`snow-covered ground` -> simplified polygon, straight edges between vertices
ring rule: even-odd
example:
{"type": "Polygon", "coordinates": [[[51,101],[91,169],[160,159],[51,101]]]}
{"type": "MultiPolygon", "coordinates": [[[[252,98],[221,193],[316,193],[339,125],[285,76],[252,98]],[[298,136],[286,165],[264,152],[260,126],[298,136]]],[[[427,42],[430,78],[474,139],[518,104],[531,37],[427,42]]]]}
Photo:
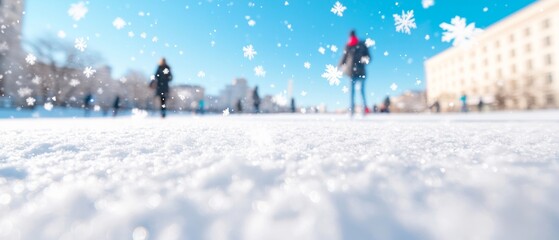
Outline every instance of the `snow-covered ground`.
{"type": "Polygon", "coordinates": [[[277,239],[357,240],[368,239],[559,239],[559,112],[522,113],[372,116],[351,121],[345,116],[323,115],[300,115],[177,117],[162,120],[157,118],[77,119],[0,119],[0,239],[246,239],[250,240],[277,239]]]}

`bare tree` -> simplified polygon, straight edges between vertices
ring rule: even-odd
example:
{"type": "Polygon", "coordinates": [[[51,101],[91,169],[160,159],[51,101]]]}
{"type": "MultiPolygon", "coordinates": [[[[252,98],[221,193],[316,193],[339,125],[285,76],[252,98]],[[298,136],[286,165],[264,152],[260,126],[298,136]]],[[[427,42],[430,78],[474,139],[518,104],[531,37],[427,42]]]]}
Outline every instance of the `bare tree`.
{"type": "Polygon", "coordinates": [[[74,47],[72,43],[55,37],[50,34],[27,44],[29,49],[37,58],[37,63],[34,67],[34,73],[39,86],[40,99],[44,102],[50,100],[59,105],[65,105],[67,101],[76,91],[76,85],[69,83],[73,80],[78,80],[84,77],[80,74],[86,66],[93,66],[98,65],[102,62],[102,58],[98,53],[89,51],[82,52],[74,47]]]}

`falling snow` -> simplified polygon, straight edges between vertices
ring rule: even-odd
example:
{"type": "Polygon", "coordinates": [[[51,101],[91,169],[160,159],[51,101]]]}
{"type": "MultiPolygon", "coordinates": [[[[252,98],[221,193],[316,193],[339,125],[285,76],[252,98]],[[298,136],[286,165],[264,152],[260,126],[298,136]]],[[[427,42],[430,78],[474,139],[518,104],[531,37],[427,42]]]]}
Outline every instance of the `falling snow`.
{"type": "Polygon", "coordinates": [[[335,3],[335,5],[331,8],[331,12],[338,16],[342,17],[344,12],[347,8],[348,7],[343,6],[339,1],[335,3]]]}
{"type": "Polygon", "coordinates": [[[74,43],[74,47],[80,51],[83,52],[86,50],[87,46],[87,41],[82,37],[78,37],[80,38],[76,38],[74,43]]]}
{"type": "Polygon", "coordinates": [[[331,86],[334,85],[339,85],[340,83],[340,79],[342,78],[343,72],[338,69],[338,67],[334,67],[333,65],[326,65],[326,69],[324,73],[321,76],[327,80],[331,86]]]}
{"type": "Polygon", "coordinates": [[[258,66],[254,68],[254,72],[255,76],[260,77],[264,77],[266,76],[266,72],[264,68],[262,67],[264,66],[258,66]]]}
{"type": "Polygon", "coordinates": [[[444,42],[452,42],[454,46],[459,46],[468,42],[478,35],[484,31],[475,27],[475,23],[466,24],[466,19],[457,16],[452,19],[450,24],[448,23],[443,23],[439,25],[445,32],[443,33],[442,40],[444,42]]]}
{"type": "Polygon", "coordinates": [[[393,15],[395,22],[396,30],[397,32],[401,32],[407,34],[411,34],[411,29],[415,29],[416,25],[414,17],[414,12],[415,11],[412,10],[408,11],[402,11],[402,15],[395,14],[393,15]]]}
{"type": "Polygon", "coordinates": [[[93,76],[96,72],[96,70],[91,67],[86,67],[83,72],[83,74],[87,77],[85,78],[89,78],[93,76]]]}
{"type": "Polygon", "coordinates": [[[68,11],[68,15],[74,19],[76,21],[78,21],[85,17],[86,13],[87,15],[88,10],[87,8],[83,2],[78,2],[80,3],[72,4],[68,11]]]}
{"type": "Polygon", "coordinates": [[[243,48],[243,53],[244,57],[250,59],[248,60],[252,60],[257,54],[257,53],[254,48],[253,45],[248,45],[244,47],[243,48]]]}

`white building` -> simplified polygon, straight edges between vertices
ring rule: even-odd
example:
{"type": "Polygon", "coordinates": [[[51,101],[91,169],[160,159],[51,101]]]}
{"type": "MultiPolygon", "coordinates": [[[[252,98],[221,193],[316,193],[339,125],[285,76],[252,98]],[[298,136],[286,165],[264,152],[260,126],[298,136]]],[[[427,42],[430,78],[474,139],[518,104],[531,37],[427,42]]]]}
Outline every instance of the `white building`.
{"type": "Polygon", "coordinates": [[[427,90],[429,105],[438,100],[443,111],[454,111],[460,108],[459,98],[464,94],[468,96],[468,106],[477,105],[481,99],[495,109],[531,109],[556,108],[559,104],[559,35],[559,0],[539,0],[531,5],[489,27],[473,41],[464,46],[451,48],[430,59],[425,62],[425,67],[427,83],[427,90]]]}

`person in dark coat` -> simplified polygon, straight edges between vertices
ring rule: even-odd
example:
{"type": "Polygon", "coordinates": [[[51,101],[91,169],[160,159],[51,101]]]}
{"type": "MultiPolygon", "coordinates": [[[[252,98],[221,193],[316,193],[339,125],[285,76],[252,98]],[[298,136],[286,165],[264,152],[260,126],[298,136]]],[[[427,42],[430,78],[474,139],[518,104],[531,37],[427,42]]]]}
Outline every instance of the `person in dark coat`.
{"type": "Polygon", "coordinates": [[[236,109],[238,114],[239,112],[239,114],[243,112],[242,100],[240,99],[239,99],[236,104],[236,109]]]}
{"type": "Polygon", "coordinates": [[[253,91],[253,94],[252,94],[254,109],[255,113],[259,113],[260,111],[260,106],[261,100],[259,96],[258,90],[258,86],[256,86],[253,91]]]}
{"type": "Polygon", "coordinates": [[[113,104],[113,117],[116,117],[121,106],[120,101],[120,97],[118,96],[117,95],[113,104]]]}
{"type": "Polygon", "coordinates": [[[371,60],[371,56],[367,47],[364,42],[358,39],[354,30],[350,31],[350,37],[348,42],[345,48],[344,54],[339,64],[340,67],[343,67],[345,74],[351,78],[351,94],[350,107],[351,115],[353,116],[355,109],[355,87],[358,82],[361,88],[360,91],[362,96],[363,104],[363,113],[367,113],[367,106],[365,90],[366,71],[365,67],[371,60]]]}
{"type": "Polygon", "coordinates": [[[389,96],[387,96],[384,101],[383,105],[383,109],[381,109],[381,112],[384,113],[390,113],[390,109],[391,101],[389,96]]]}
{"type": "Polygon", "coordinates": [[[160,99],[161,108],[160,106],[161,113],[161,117],[164,118],[166,117],[166,99],[169,93],[169,82],[172,81],[173,77],[170,66],[168,66],[165,58],[162,58],[156,71],[155,75],[156,85],[155,89],[156,91],[155,93],[160,99]]]}
{"type": "Polygon", "coordinates": [[[293,98],[291,98],[291,112],[294,113],[296,112],[296,106],[295,99],[293,98]]]}
{"type": "Polygon", "coordinates": [[[85,96],[84,101],[84,106],[83,104],[84,110],[84,115],[85,117],[89,117],[92,109],[92,104],[94,100],[93,97],[94,96],[90,93],[89,93],[85,96]]]}

